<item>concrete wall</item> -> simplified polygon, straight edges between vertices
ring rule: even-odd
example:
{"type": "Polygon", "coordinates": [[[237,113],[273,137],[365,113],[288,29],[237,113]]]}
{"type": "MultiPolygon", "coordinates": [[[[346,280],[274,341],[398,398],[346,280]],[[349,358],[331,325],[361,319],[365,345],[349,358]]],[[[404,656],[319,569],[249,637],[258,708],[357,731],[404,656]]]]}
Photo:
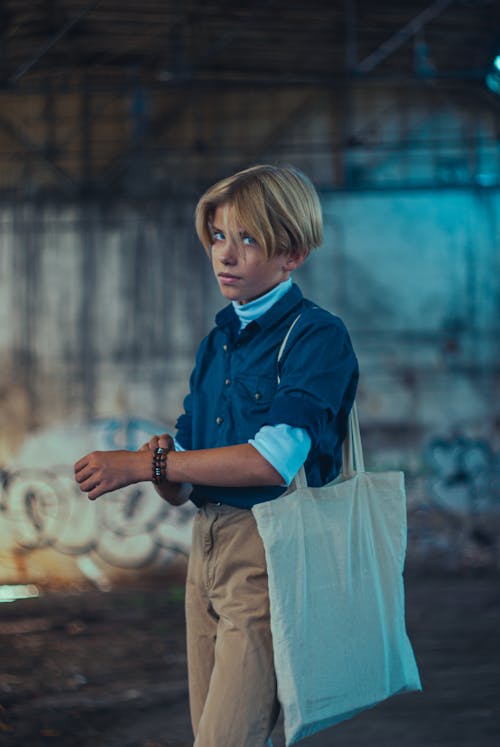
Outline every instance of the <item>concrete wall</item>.
{"type": "MultiPolygon", "coordinates": [[[[170,562],[177,549],[186,550],[188,515],[178,520],[146,489],[107,499],[107,507],[118,501],[117,515],[126,518],[109,532],[100,507],[84,505],[71,486],[69,466],[80,454],[93,448],[125,444],[135,449],[150,429],[171,425],[179,412],[198,340],[210,327],[220,301],[207,259],[192,232],[193,201],[121,203],[111,201],[107,205],[31,202],[0,206],[0,463],[3,467],[3,491],[0,497],[0,535],[5,557],[0,558],[0,579],[32,578],[40,564],[28,562],[42,549],[55,553],[44,574],[60,574],[59,557],[91,558],[96,565],[133,558],[136,566],[170,562]],[[137,534],[117,551],[117,538],[137,534]]],[[[296,276],[306,294],[342,317],[350,329],[362,368],[359,403],[369,465],[407,470],[411,507],[434,502],[462,516],[471,514],[470,492],[479,495],[474,476],[461,481],[461,496],[433,489],[442,477],[465,472],[457,460],[457,439],[465,440],[464,454],[482,451],[481,513],[498,509],[498,380],[500,197],[498,190],[447,189],[409,192],[323,193],[326,241],[296,276]]]]}
{"type": "Polygon", "coordinates": [[[363,374],[361,386],[365,423],[382,426],[412,424],[429,433],[460,427],[492,440],[497,426],[494,413],[495,387],[498,383],[499,275],[500,252],[499,193],[444,190],[407,193],[331,196],[324,199],[327,228],[326,252],[320,261],[306,268],[308,283],[322,303],[338,310],[350,327],[360,357],[363,374]]]}

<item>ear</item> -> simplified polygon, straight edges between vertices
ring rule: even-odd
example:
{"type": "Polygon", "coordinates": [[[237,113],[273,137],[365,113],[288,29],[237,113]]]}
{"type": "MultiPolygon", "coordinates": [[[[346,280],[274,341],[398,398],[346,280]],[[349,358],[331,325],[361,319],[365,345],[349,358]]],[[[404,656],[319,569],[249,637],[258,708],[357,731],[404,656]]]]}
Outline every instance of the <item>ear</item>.
{"type": "Polygon", "coordinates": [[[301,249],[287,256],[284,268],[288,273],[294,270],[301,266],[307,258],[310,252],[309,248],[304,248],[306,249],[301,249]]]}

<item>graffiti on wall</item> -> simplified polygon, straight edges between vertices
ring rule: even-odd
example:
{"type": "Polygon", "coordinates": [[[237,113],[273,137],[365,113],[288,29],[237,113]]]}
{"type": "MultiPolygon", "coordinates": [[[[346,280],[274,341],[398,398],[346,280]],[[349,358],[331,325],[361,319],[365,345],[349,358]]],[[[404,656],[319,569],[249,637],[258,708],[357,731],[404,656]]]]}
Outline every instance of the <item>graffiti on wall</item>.
{"type": "Polygon", "coordinates": [[[489,446],[485,441],[471,439],[458,433],[447,439],[437,438],[431,440],[426,450],[426,459],[431,469],[431,476],[429,480],[429,492],[435,502],[444,509],[465,515],[475,515],[499,508],[499,478],[498,461],[489,446]]]}
{"type": "MultiPolygon", "coordinates": [[[[36,550],[52,550],[60,557],[74,557],[80,572],[90,577],[95,570],[90,560],[106,568],[127,569],[165,568],[176,559],[189,553],[192,521],[195,509],[190,503],[174,508],[160,498],[149,483],[133,485],[91,502],[80,491],[73,478],[72,463],[93,449],[138,448],[153,434],[172,429],[162,423],[134,418],[109,418],[83,424],[49,429],[33,435],[26,440],[16,462],[0,470],[0,539],[3,550],[28,555],[36,550]]],[[[407,474],[409,506],[409,564],[421,565],[429,562],[452,568],[467,566],[500,566],[500,465],[498,457],[486,443],[455,435],[448,438],[434,438],[428,444],[423,454],[426,468],[416,475],[407,474]]]]}
{"type": "Polygon", "coordinates": [[[409,481],[410,508],[408,520],[409,540],[408,546],[410,563],[418,566],[429,563],[453,570],[467,568],[500,569],[500,459],[486,441],[472,439],[460,432],[447,437],[431,438],[423,452],[425,468],[417,478],[409,481]]]}
{"type": "Polygon", "coordinates": [[[125,569],[167,565],[173,558],[189,552],[193,507],[189,504],[174,508],[161,499],[149,484],[132,485],[91,503],[74,482],[72,463],[91,449],[105,450],[118,448],[135,449],[147,441],[151,434],[165,431],[165,424],[136,419],[106,419],[92,422],[86,425],[47,430],[33,436],[25,442],[18,463],[0,471],[0,531],[3,546],[28,553],[37,549],[49,549],[70,556],[92,556],[112,566],[125,569]]]}
{"type": "Polygon", "coordinates": [[[177,552],[188,553],[192,512],[188,506],[172,507],[163,501],[147,487],[133,486],[109,495],[106,499],[93,503],[80,493],[69,469],[61,467],[43,471],[25,469],[1,474],[2,488],[0,499],[0,520],[14,545],[26,551],[50,547],[58,552],[71,555],[94,553],[109,564],[124,568],[138,568],[161,561],[165,562],[177,552]]]}

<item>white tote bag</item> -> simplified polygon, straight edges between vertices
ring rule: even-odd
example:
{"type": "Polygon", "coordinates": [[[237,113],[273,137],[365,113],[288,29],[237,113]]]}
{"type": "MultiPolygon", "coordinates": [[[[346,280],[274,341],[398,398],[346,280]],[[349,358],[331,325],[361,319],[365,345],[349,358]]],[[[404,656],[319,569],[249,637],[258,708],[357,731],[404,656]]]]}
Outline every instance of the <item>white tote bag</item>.
{"type": "Polygon", "coordinates": [[[287,745],[350,717],[397,693],[421,689],[419,674],[405,624],[404,590],[402,573],[406,549],[406,505],[403,472],[365,473],[356,405],[349,418],[348,432],[343,449],[343,472],[335,481],[321,488],[308,487],[303,467],[287,492],[275,500],[258,504],[252,509],[265,550],[268,570],[272,633],[279,699],[284,713],[285,736],[287,745]]]}

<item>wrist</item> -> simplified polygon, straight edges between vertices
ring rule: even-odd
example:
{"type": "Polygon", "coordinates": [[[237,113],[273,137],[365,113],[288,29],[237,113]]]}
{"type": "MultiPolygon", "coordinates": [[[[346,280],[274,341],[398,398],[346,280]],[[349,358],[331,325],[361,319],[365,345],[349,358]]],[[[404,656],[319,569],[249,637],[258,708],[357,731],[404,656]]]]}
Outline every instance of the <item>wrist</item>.
{"type": "Polygon", "coordinates": [[[136,470],[138,476],[136,482],[140,482],[151,481],[152,476],[151,471],[152,455],[149,449],[146,451],[142,451],[134,452],[136,461],[136,470]]]}
{"type": "Polygon", "coordinates": [[[169,481],[169,475],[167,459],[169,455],[174,449],[174,443],[172,438],[169,434],[165,434],[158,441],[159,444],[152,453],[152,459],[151,470],[152,482],[157,486],[161,486],[169,481]]]}

